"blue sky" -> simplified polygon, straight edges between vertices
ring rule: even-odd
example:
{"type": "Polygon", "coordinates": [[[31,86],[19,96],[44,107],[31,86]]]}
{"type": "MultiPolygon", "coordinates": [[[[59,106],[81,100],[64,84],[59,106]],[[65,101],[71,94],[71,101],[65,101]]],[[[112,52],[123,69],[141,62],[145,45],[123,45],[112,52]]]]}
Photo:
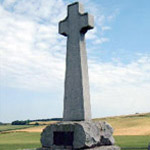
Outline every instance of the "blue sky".
{"type": "MultiPolygon", "coordinates": [[[[28,1],[24,0],[0,0],[0,122],[10,122],[14,120],[35,119],[43,118],[62,117],[63,105],[64,78],[65,70],[66,38],[58,34],[58,22],[66,17],[66,5],[75,1],[69,0],[32,0],[28,1]]],[[[141,112],[149,112],[150,100],[150,27],[150,1],[148,0],[99,0],[82,0],[80,1],[84,6],[85,10],[94,15],[95,21],[95,28],[86,34],[86,39],[88,58],[91,102],[92,108],[92,118],[98,117],[111,116],[141,112]]]]}

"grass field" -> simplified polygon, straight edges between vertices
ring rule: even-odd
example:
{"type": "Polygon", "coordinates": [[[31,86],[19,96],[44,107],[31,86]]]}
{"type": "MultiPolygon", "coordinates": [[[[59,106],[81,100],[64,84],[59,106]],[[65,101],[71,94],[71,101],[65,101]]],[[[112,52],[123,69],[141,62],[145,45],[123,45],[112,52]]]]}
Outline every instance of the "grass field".
{"type": "Polygon", "coordinates": [[[143,114],[137,114],[133,115],[119,116],[114,117],[100,118],[94,119],[94,121],[106,121],[111,124],[114,129],[114,135],[150,135],[150,113],[147,113],[143,114]]]}
{"type": "Polygon", "coordinates": [[[14,130],[21,129],[30,128],[34,126],[32,125],[28,126],[30,125],[0,125],[0,132],[14,130]]]}
{"type": "MultiPolygon", "coordinates": [[[[0,150],[13,150],[29,148],[37,148],[41,146],[40,141],[40,133],[18,132],[9,132],[1,134],[0,135],[0,150]]],[[[148,147],[148,144],[150,140],[150,136],[115,136],[116,142],[116,144],[122,147],[148,147]]]]}
{"type": "MultiPolygon", "coordinates": [[[[114,130],[114,135],[146,135],[150,135],[150,113],[146,113],[144,114],[129,115],[123,116],[109,117],[105,118],[101,118],[93,119],[95,121],[106,121],[111,124],[114,130]]],[[[47,122],[39,122],[40,126],[35,126],[31,128],[26,128],[17,130],[17,131],[32,132],[42,132],[42,130],[47,126],[41,124],[49,124],[56,123],[53,121],[49,121],[47,122]]]]}
{"type": "Polygon", "coordinates": [[[138,148],[147,147],[148,149],[148,145],[150,141],[150,136],[114,136],[116,141],[116,145],[118,145],[123,148],[127,147],[134,148],[134,147],[138,148]]]}
{"type": "MultiPolygon", "coordinates": [[[[140,114],[123,116],[111,117],[106,118],[94,119],[94,121],[106,121],[110,123],[115,130],[114,135],[116,141],[116,145],[118,145],[121,147],[128,147],[132,148],[135,147],[139,148],[144,147],[148,147],[148,145],[150,141],[150,113],[146,113],[144,114],[140,114]]],[[[38,123],[40,124],[39,126],[29,125],[24,126],[20,125],[16,126],[17,125],[10,126],[12,125],[0,125],[0,131],[10,131],[8,132],[0,132],[0,150],[12,150],[32,148],[37,148],[41,146],[40,143],[40,134],[42,130],[46,127],[46,125],[41,125],[43,124],[42,122],[38,123]]],[[[43,123],[46,124],[51,124],[56,122],[45,122],[43,123]]]]}
{"type": "Polygon", "coordinates": [[[14,150],[28,148],[36,148],[40,147],[40,133],[36,133],[32,132],[34,133],[22,132],[8,132],[4,134],[1,133],[0,136],[0,150],[14,150]]]}

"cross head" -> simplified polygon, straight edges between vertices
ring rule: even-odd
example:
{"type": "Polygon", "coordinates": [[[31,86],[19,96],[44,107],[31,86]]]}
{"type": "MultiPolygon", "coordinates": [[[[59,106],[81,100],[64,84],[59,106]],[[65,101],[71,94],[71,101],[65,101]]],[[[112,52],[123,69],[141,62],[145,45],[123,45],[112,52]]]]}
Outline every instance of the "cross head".
{"type": "Polygon", "coordinates": [[[75,3],[68,5],[68,14],[66,18],[64,20],[60,21],[59,26],[59,33],[65,36],[70,36],[75,34],[73,33],[84,34],[88,31],[86,30],[88,30],[93,28],[94,26],[94,21],[93,16],[87,13],[84,13],[84,10],[83,5],[78,2],[75,2],[75,3]]]}

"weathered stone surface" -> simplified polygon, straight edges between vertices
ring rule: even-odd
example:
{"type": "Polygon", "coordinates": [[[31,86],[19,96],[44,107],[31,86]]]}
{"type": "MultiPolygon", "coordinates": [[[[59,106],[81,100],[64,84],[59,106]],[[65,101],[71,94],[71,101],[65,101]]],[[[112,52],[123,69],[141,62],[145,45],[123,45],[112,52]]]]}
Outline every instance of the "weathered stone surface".
{"type": "MultiPolygon", "coordinates": [[[[72,132],[73,134],[73,145],[68,145],[68,147],[72,147],[76,149],[82,148],[86,148],[95,146],[112,145],[115,143],[113,136],[112,138],[113,130],[112,128],[108,123],[104,122],[95,122],[97,123],[90,121],[82,121],[78,122],[63,122],[50,125],[45,128],[41,136],[41,142],[43,147],[50,148],[60,148],[60,146],[63,150],[64,146],[65,145],[56,145],[54,139],[54,133],[58,132],[62,133],[63,132],[67,132],[65,133],[72,132]]],[[[60,140],[65,140],[64,138],[60,140]]],[[[65,148],[67,146],[66,144],[65,148]]]]}
{"type": "Polygon", "coordinates": [[[94,21],[93,16],[89,15],[88,13],[84,13],[84,10],[82,5],[78,2],[68,5],[68,16],[62,21],[60,21],[59,26],[59,33],[65,36],[67,36],[67,49],[66,66],[65,87],[64,106],[64,110],[63,117],[64,121],[78,121],[91,120],[91,107],[90,103],[89,84],[88,73],[87,58],[85,42],[85,38],[84,36],[86,32],[94,27],[94,21]]]}

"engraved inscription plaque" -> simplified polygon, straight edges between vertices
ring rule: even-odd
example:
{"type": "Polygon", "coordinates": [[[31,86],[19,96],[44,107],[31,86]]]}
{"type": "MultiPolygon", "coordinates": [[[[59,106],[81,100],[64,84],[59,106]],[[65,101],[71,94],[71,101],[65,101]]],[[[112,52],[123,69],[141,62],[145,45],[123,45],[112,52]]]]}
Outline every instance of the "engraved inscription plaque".
{"type": "Polygon", "coordinates": [[[54,143],[53,144],[57,146],[73,146],[73,139],[74,133],[72,132],[65,132],[58,131],[54,132],[54,138],[53,136],[54,140],[53,138],[54,143]]]}

